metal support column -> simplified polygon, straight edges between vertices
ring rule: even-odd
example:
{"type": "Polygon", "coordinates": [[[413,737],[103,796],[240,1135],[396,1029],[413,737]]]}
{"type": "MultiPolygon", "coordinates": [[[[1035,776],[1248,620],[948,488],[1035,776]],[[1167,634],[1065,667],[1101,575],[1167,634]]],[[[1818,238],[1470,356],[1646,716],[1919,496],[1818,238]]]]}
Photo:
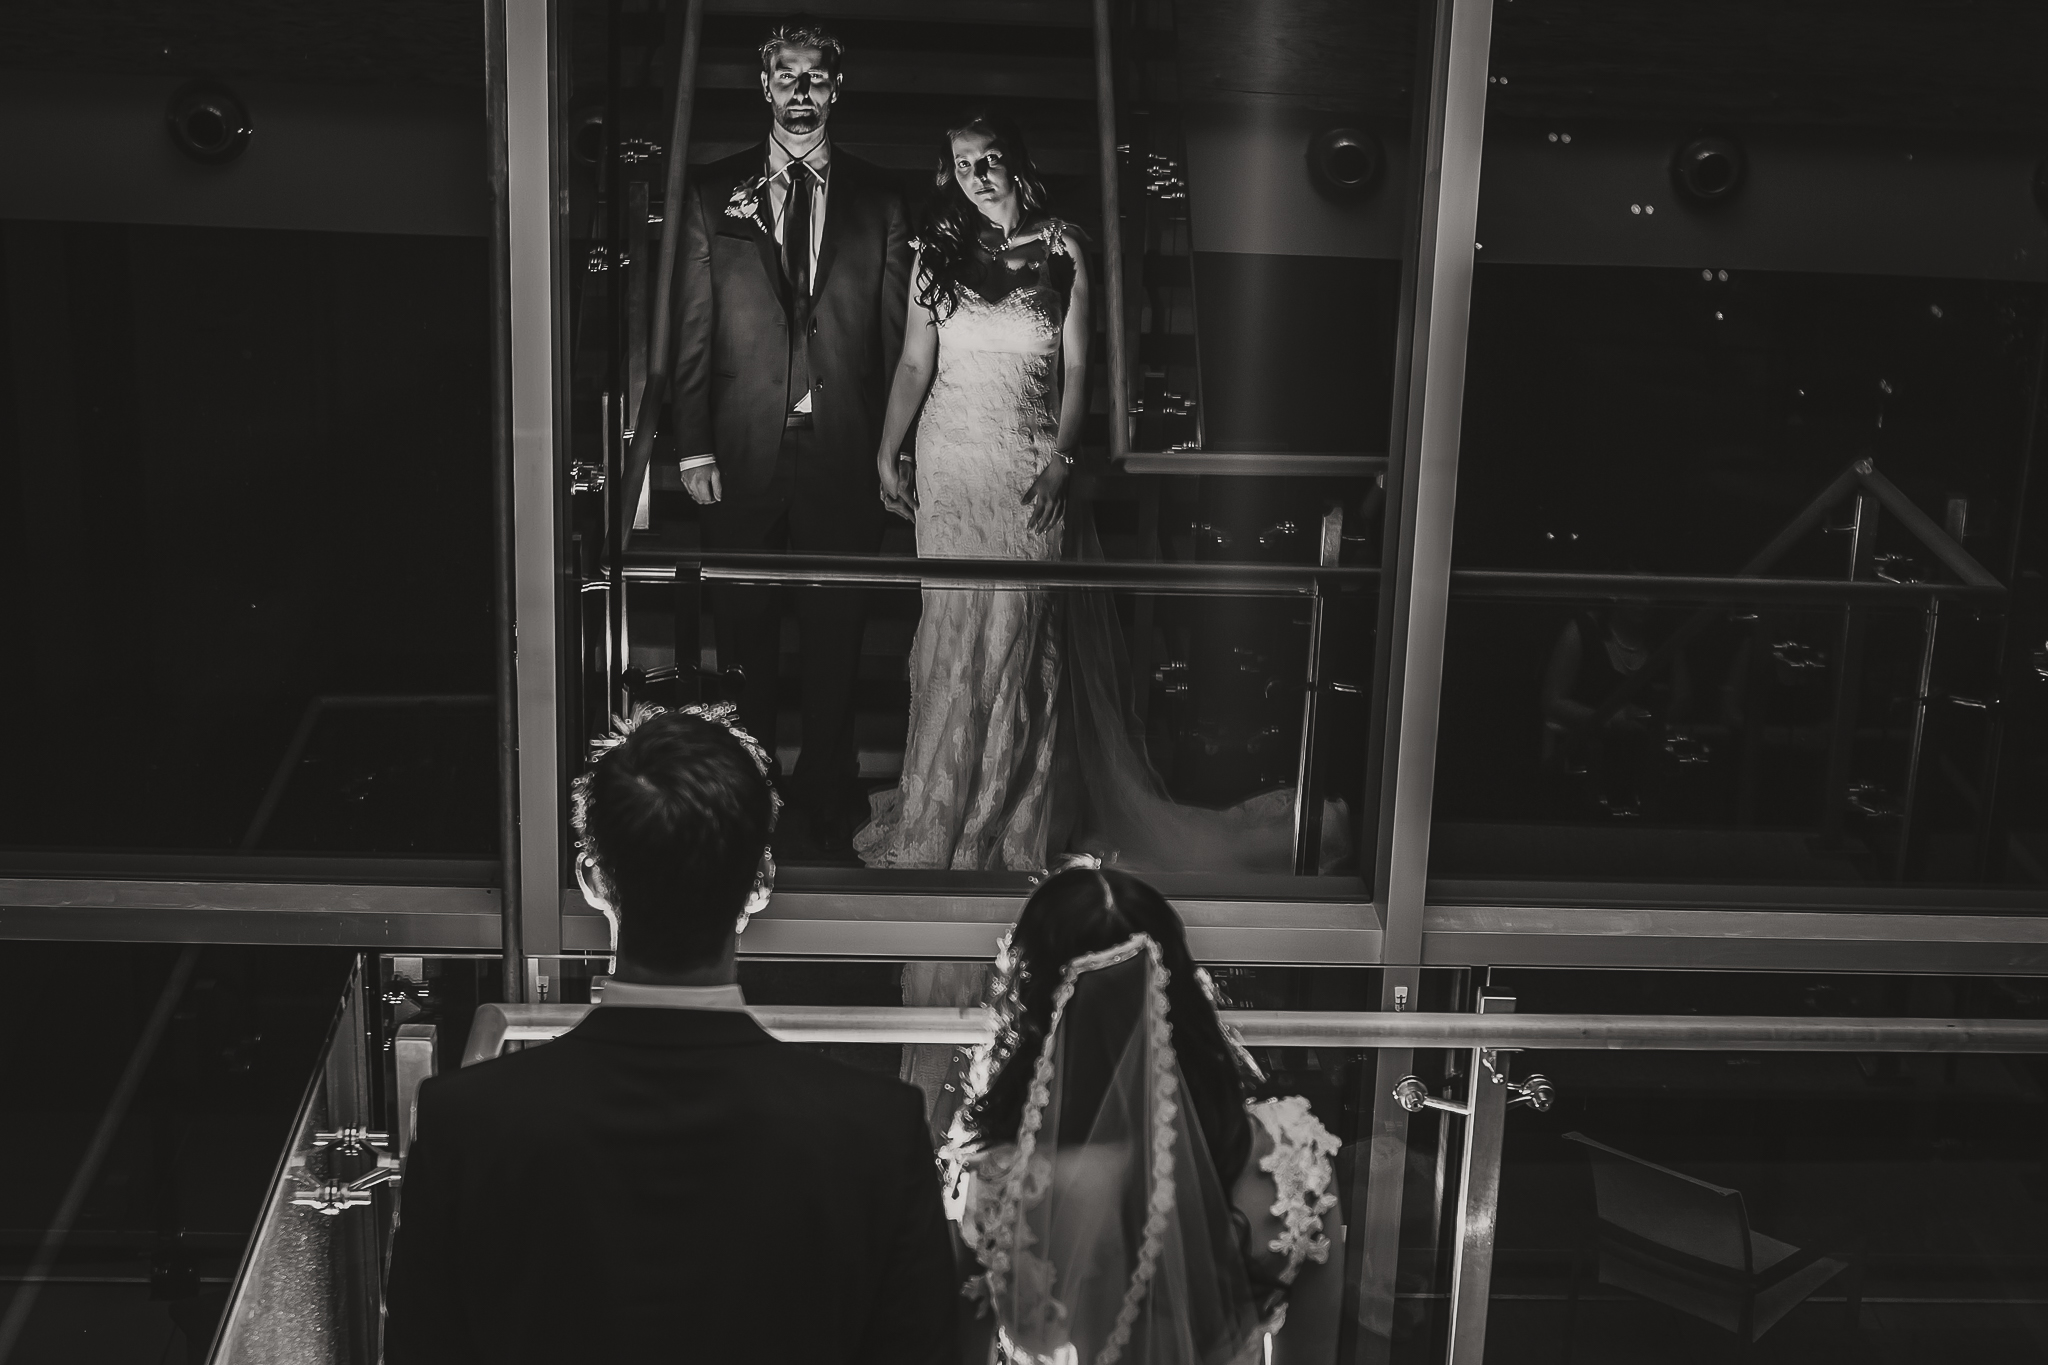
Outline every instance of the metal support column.
{"type": "MultiPolygon", "coordinates": [[[[1426,132],[1419,150],[1420,185],[1413,250],[1413,299],[1403,303],[1408,330],[1398,341],[1406,360],[1387,482],[1383,594],[1376,651],[1375,787],[1365,805],[1376,817],[1363,835],[1375,841],[1372,893],[1383,932],[1383,1011],[1417,999],[1451,554],[1492,18],[1492,0],[1438,0],[1428,40],[1426,132]]],[[[1385,1365],[1391,1354],[1409,1114],[1392,1100],[1390,1083],[1375,1086],[1363,1226],[1354,1245],[1360,1269],[1346,1316],[1347,1359],[1358,1365],[1385,1365]]],[[[1407,1059],[1385,1052],[1376,1068],[1382,1079],[1405,1072],[1407,1059]]]]}
{"type": "MultiPolygon", "coordinates": [[[[559,612],[557,600],[558,500],[556,396],[559,336],[556,317],[557,193],[554,177],[555,93],[548,0],[503,0],[507,157],[504,211],[507,219],[513,476],[519,825],[517,889],[522,942],[507,945],[528,955],[547,956],[560,953],[562,790],[557,706],[559,612]]],[[[524,968],[508,964],[505,989],[516,1000],[525,992],[524,968]]]]}
{"type": "Polygon", "coordinates": [[[510,274],[509,117],[506,60],[506,15],[503,0],[488,0],[486,12],[487,112],[490,135],[490,178],[493,194],[491,245],[492,341],[492,495],[494,568],[493,587],[495,702],[494,730],[498,777],[499,886],[504,962],[502,987],[508,1000],[520,1000],[518,967],[523,951],[521,877],[517,579],[519,570],[512,376],[512,283],[510,274]]]}
{"type": "Polygon", "coordinates": [[[1102,214],[1104,280],[1100,296],[1104,315],[1107,355],[1106,373],[1109,385],[1109,456],[1113,466],[1121,462],[1130,447],[1129,320],[1125,291],[1125,267],[1121,217],[1121,161],[1117,139],[1114,55],[1109,0],[1094,0],[1093,10],[1099,174],[1102,214]]]}
{"type": "MultiPolygon", "coordinates": [[[[1508,1092],[1504,1074],[1496,1075],[1490,1049],[1473,1049],[1468,1062],[1468,1106],[1461,1164],[1451,1292],[1449,1335],[1445,1358],[1448,1365],[1483,1365],[1508,1092]]],[[[1479,1002],[1481,1014],[1513,1013],[1511,997],[1485,996],[1479,1002]]]]}
{"type": "MultiPolygon", "coordinates": [[[[1853,760],[1862,675],[1861,662],[1867,620],[1855,606],[1845,607],[1837,641],[1829,749],[1820,815],[1822,834],[1836,837],[1844,830],[1853,760]]],[[[1867,579],[1872,564],[1880,509],[1877,497],[1860,488],[1853,501],[1847,576],[1851,582],[1867,579]]]]}

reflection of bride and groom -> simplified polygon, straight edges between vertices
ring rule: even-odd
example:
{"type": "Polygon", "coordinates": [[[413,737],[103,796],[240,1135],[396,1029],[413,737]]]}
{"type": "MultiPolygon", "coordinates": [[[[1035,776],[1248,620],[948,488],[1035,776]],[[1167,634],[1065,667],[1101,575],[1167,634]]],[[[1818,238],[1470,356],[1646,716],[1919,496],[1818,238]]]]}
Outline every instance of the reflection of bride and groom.
{"type": "MultiPolygon", "coordinates": [[[[827,129],[842,83],[839,43],[817,28],[780,28],[762,48],[762,92],[774,115],[767,141],[698,173],[684,214],[684,296],[674,390],[683,482],[702,509],[704,544],[714,550],[874,553],[890,512],[914,521],[919,556],[1044,560],[1100,556],[1087,515],[1069,515],[1066,495],[1085,415],[1093,285],[1081,233],[1054,214],[1020,129],[997,112],[974,111],[943,131],[931,198],[913,241],[902,204],[876,169],[833,147],[827,129]],[[899,454],[915,425],[915,458],[899,454]]],[[[1149,870],[1291,871],[1291,792],[1272,792],[1224,812],[1176,804],[1147,759],[1113,601],[1098,591],[928,589],[910,656],[911,707],[901,776],[894,790],[870,799],[859,786],[853,706],[863,624],[858,590],[808,586],[795,591],[802,662],[802,753],[785,784],[795,816],[819,851],[853,850],[871,867],[1036,871],[1070,850],[1149,870]]],[[[750,732],[775,734],[780,633],[767,588],[716,584],[712,599],[721,667],[744,674],[737,705],[750,732]]],[[[1324,812],[1325,848],[1335,858],[1349,840],[1341,807],[1324,812]]]]}

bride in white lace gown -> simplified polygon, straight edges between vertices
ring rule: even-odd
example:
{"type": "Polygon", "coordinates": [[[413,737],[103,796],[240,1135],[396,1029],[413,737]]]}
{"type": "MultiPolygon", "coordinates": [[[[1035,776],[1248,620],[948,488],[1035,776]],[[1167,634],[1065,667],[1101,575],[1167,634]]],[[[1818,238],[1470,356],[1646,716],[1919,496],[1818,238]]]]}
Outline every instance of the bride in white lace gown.
{"type": "MultiPolygon", "coordinates": [[[[854,837],[856,850],[870,867],[1037,871],[1065,851],[1091,852],[1144,871],[1292,871],[1293,792],[1277,790],[1223,811],[1174,802],[1147,757],[1114,606],[1105,591],[928,588],[908,665],[912,697],[902,774],[895,789],[874,799],[874,820],[854,837]]],[[[1100,557],[1087,516],[1068,524],[1064,495],[1086,412],[1092,281],[1076,229],[1047,212],[1044,190],[1017,129],[1001,116],[975,115],[950,129],[911,283],[905,343],[891,391],[878,454],[881,497],[893,512],[915,520],[919,556],[1039,560],[1100,557]],[[915,464],[897,457],[914,419],[918,422],[915,464]]],[[[1348,815],[1333,801],[1321,813],[1326,867],[1349,854],[1348,815]]]]}
{"type": "Polygon", "coordinates": [[[1207,978],[1190,957],[1181,920],[1154,888],[1124,873],[1084,866],[1051,876],[1034,892],[1005,943],[995,995],[998,1034],[975,1057],[970,1098],[945,1151],[948,1198],[962,1241],[978,1265],[964,1292],[980,1311],[962,1358],[971,1365],[1253,1365],[1332,1360],[1344,1275],[1344,1226],[1332,1166],[1339,1144],[1299,1095],[1250,1100],[1244,1090],[1258,1069],[1221,1023],[1207,978]]]}
{"type": "MultiPolygon", "coordinates": [[[[1068,225],[1043,214],[1044,193],[1017,132],[999,118],[975,117],[949,133],[949,182],[917,248],[903,355],[892,388],[878,459],[884,502],[915,521],[919,556],[1052,560],[1062,553],[1064,488],[1080,438],[1090,329],[1088,270],[1068,225]],[[896,454],[919,407],[915,468],[896,454]]],[[[1041,590],[927,589],[909,664],[913,704],[898,788],[876,800],[875,820],[856,836],[856,850],[869,866],[990,870],[1042,868],[1063,819],[1055,773],[1062,677],[1054,594],[1041,590]]]]}

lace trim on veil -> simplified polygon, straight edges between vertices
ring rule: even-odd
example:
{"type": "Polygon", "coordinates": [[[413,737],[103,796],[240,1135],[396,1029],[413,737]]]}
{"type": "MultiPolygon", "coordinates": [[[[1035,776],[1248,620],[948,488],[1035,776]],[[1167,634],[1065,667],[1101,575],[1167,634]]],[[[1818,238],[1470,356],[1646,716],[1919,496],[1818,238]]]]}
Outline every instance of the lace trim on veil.
{"type": "Polygon", "coordinates": [[[1094,1365],[1114,1365],[1128,1344],[1155,1271],[1174,1204],[1174,1123],[1180,1112],[1166,990],[1169,975],[1158,943],[1142,933],[1113,948],[1075,958],[1065,966],[1053,1000],[1049,1029],[1036,1062],[1020,1121],[1015,1160],[1005,1172],[997,1212],[982,1256],[992,1297],[999,1297],[1012,1274],[1043,1280],[1046,1318],[1057,1321],[1066,1311],[1051,1295],[1052,1268],[1030,1252],[1031,1234],[1023,1223],[1022,1211],[1042,1201],[1050,1187],[1051,1163],[1035,1155],[1040,1127],[1048,1104],[1060,1024],[1082,974],[1132,960],[1141,950],[1149,955],[1151,967],[1146,1015],[1156,1116],[1150,1138],[1153,1162],[1152,1184],[1141,1244],[1114,1326],[1096,1355],[1094,1365]]]}

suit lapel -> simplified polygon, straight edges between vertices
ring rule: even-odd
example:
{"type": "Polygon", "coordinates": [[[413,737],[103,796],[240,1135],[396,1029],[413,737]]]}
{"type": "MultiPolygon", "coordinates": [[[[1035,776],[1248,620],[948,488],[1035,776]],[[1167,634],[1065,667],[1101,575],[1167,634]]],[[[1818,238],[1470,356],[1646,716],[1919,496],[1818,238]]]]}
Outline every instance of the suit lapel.
{"type": "MultiPolygon", "coordinates": [[[[780,262],[778,248],[773,233],[773,208],[769,190],[764,183],[759,193],[757,212],[750,222],[762,266],[770,284],[786,311],[790,305],[789,285],[780,262]]],[[[728,196],[741,180],[765,177],[767,147],[765,142],[756,149],[747,167],[733,186],[728,186],[728,196]]]]}
{"type": "Polygon", "coordinates": [[[821,296],[848,226],[859,190],[858,175],[848,157],[836,156],[830,171],[823,232],[813,283],[813,297],[821,296]]]}

